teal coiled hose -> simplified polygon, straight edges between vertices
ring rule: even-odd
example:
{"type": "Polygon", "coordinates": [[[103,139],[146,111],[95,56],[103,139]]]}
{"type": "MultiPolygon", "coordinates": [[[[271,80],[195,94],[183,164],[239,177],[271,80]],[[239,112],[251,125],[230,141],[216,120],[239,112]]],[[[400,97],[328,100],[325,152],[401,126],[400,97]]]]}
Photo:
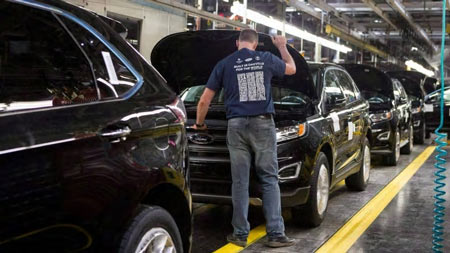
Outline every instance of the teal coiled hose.
{"type": "Polygon", "coordinates": [[[442,181],[447,178],[444,174],[446,170],[445,166],[447,152],[444,148],[447,144],[447,134],[443,133],[440,133],[444,123],[444,53],[446,30],[446,0],[441,1],[443,5],[442,12],[442,30],[441,49],[440,70],[441,88],[440,107],[440,124],[435,131],[437,137],[435,141],[438,145],[436,149],[438,153],[436,156],[435,171],[435,185],[434,191],[436,192],[435,196],[434,211],[433,242],[433,252],[443,252],[443,246],[441,243],[443,240],[443,227],[445,206],[442,204],[446,201],[443,197],[446,193],[443,189],[446,184],[442,181]]]}

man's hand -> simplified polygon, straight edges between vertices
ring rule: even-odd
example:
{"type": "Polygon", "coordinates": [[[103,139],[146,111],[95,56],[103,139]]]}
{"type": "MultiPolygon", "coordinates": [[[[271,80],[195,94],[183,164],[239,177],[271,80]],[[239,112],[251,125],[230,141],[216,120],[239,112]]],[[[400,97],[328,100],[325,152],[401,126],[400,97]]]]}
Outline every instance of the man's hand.
{"type": "Polygon", "coordinates": [[[285,37],[277,35],[272,37],[271,36],[273,44],[277,47],[280,52],[281,57],[284,62],[285,62],[286,66],[285,74],[288,75],[292,75],[296,73],[296,66],[294,61],[292,57],[288,51],[286,45],[287,41],[285,37]]]}
{"type": "Polygon", "coordinates": [[[272,37],[271,36],[273,44],[279,49],[281,47],[285,47],[287,43],[287,41],[285,37],[280,35],[277,35],[272,37]]]}
{"type": "Polygon", "coordinates": [[[200,131],[205,130],[207,130],[207,125],[205,124],[204,123],[202,127],[198,127],[195,123],[193,126],[191,126],[192,129],[200,131]]]}

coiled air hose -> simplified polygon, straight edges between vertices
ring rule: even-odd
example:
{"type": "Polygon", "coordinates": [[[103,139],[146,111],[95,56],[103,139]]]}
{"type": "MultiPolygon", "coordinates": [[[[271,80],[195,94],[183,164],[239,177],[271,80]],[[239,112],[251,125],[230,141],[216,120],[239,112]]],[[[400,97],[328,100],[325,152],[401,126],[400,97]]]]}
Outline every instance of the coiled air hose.
{"type": "Polygon", "coordinates": [[[440,99],[440,123],[438,127],[435,131],[437,137],[434,141],[438,144],[436,150],[438,153],[436,156],[436,162],[434,165],[436,169],[434,174],[436,178],[434,181],[436,185],[434,189],[436,193],[434,196],[435,200],[434,207],[434,211],[433,242],[433,252],[443,252],[443,246],[441,243],[443,240],[443,227],[445,206],[442,204],[446,201],[443,197],[446,192],[444,191],[445,183],[442,181],[447,178],[444,174],[446,170],[445,166],[447,152],[444,148],[447,144],[447,134],[443,133],[440,133],[444,123],[444,52],[446,32],[446,0],[442,0],[442,31],[441,46],[440,69],[441,88],[440,99]]]}

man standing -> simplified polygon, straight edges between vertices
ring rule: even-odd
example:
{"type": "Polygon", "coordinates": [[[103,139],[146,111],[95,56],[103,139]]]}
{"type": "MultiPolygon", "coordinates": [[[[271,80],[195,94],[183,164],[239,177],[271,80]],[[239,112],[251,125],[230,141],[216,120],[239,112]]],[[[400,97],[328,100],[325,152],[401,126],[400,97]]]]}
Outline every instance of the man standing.
{"type": "Polygon", "coordinates": [[[246,245],[250,227],[247,219],[249,202],[249,177],[252,158],[251,153],[255,154],[255,169],[261,183],[262,191],[263,208],[266,221],[266,226],[268,238],[267,245],[271,247],[282,247],[291,245],[295,242],[284,234],[284,223],[281,212],[280,193],[278,181],[278,169],[276,135],[275,125],[273,120],[274,108],[271,90],[271,79],[275,76],[292,75],[296,73],[296,66],[286,47],[286,38],[282,36],[276,36],[272,38],[273,43],[279,50],[283,61],[269,52],[254,51],[258,44],[258,33],[250,28],[241,31],[239,39],[236,43],[238,50],[219,62],[213,70],[197,107],[197,120],[193,128],[199,130],[206,130],[204,122],[210,103],[216,93],[224,88],[226,113],[228,121],[227,144],[230,153],[232,182],[232,193],[233,213],[232,224],[235,231],[227,237],[227,241],[243,247],[246,245]]]}

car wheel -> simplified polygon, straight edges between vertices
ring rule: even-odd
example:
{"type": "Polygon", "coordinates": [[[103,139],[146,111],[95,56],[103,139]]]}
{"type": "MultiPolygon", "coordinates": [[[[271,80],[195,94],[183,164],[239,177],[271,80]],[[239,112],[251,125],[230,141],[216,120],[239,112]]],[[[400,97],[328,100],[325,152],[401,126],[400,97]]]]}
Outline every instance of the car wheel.
{"type": "Polygon", "coordinates": [[[408,144],[401,148],[401,153],[404,154],[411,154],[411,153],[413,149],[413,144],[414,140],[413,135],[413,127],[411,124],[409,128],[408,144]]]}
{"type": "MultiPolygon", "coordinates": [[[[431,138],[431,132],[427,131],[426,132],[425,138],[427,139],[431,138]]],[[[426,129],[426,126],[425,127],[426,129]]]]}
{"type": "Polygon", "coordinates": [[[362,161],[361,166],[359,172],[348,177],[345,180],[346,185],[349,189],[359,191],[364,191],[368,183],[370,175],[371,163],[370,145],[368,140],[369,139],[365,138],[362,149],[363,150],[362,161]]]}
{"type": "Polygon", "coordinates": [[[169,213],[160,207],[152,207],[141,205],[138,209],[137,215],[132,220],[121,240],[119,251],[119,253],[157,252],[178,253],[183,252],[181,237],[175,222],[169,213]]]}
{"type": "Polygon", "coordinates": [[[425,123],[423,123],[419,132],[415,138],[414,137],[414,142],[418,144],[424,144],[425,141],[426,131],[425,123]]]}
{"type": "Polygon", "coordinates": [[[311,180],[311,185],[309,197],[307,202],[305,205],[298,207],[292,209],[293,217],[296,221],[311,227],[316,227],[320,225],[325,217],[326,211],[328,205],[329,191],[329,167],[328,160],[324,153],[320,152],[316,163],[314,169],[311,180]]]}
{"type": "Polygon", "coordinates": [[[399,129],[397,129],[394,136],[395,136],[394,143],[394,148],[390,154],[386,157],[386,164],[392,166],[396,166],[400,157],[400,134],[399,129]]]}

